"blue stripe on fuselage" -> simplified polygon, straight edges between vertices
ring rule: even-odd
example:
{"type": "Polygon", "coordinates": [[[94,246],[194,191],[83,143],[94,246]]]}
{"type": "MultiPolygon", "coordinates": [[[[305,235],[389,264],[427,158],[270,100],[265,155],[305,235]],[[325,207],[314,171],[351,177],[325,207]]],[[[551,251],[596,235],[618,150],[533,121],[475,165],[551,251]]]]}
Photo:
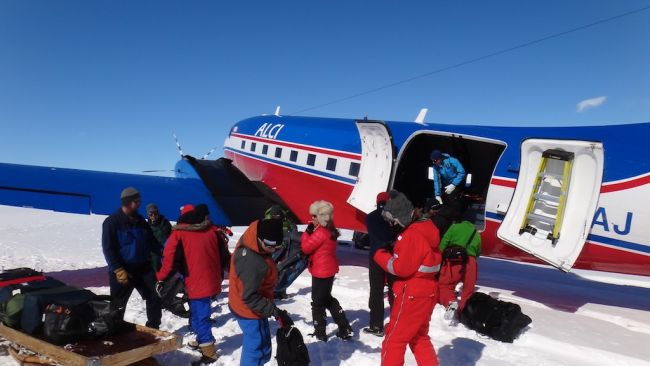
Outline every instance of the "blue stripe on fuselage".
{"type": "Polygon", "coordinates": [[[298,165],[292,164],[282,161],[280,161],[238,150],[230,148],[223,148],[226,150],[242,155],[272,163],[290,168],[297,170],[307,172],[319,176],[325,177],[348,184],[352,185],[356,184],[356,180],[339,176],[314,169],[308,168],[298,165]]]}

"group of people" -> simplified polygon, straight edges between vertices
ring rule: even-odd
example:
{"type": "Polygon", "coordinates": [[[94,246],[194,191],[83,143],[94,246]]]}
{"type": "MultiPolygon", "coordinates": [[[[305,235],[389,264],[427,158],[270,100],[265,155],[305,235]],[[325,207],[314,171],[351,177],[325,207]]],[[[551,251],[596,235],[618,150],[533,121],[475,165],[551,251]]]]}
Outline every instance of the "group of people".
{"type": "MultiPolygon", "coordinates": [[[[286,293],[275,292],[278,274],[273,256],[287,241],[286,231],[294,229],[279,208],[271,208],[265,217],[251,223],[240,238],[231,254],[222,228],[212,225],[206,204],[183,206],[176,224],[172,226],[153,203],[146,207],[148,221],[138,213],[142,199],[139,192],[131,186],[121,192],[121,207],[103,222],[102,249],[108,265],[112,305],[123,316],[128,299],[135,288],[146,302],[147,327],[160,327],[162,313],[159,293],[162,282],[178,274],[183,278],[190,309],[190,325],[197,337],[188,345],[201,351],[201,362],[207,364],[216,361],[218,357],[210,319],[212,298],[221,293],[221,284],[226,270],[229,274],[228,304],[244,335],[240,365],[261,365],[271,360],[271,338],[268,319],[274,317],[282,327],[293,325],[290,315],[275,304],[276,299],[286,297],[286,293]]],[[[436,303],[461,310],[473,291],[476,278],[476,258],[480,253],[480,237],[470,222],[460,222],[460,209],[456,204],[465,173],[461,164],[454,158],[436,150],[430,154],[434,167],[434,196],[427,204],[427,212],[419,213],[405,195],[397,191],[383,192],[377,195],[377,209],[366,216],[366,222],[371,244],[369,270],[370,294],[369,302],[370,316],[369,326],[362,331],[384,338],[381,353],[382,365],[403,365],[406,346],[409,345],[419,365],[438,365],[437,356],[428,334],[431,315],[436,303]],[[460,267],[444,262],[445,246],[468,246],[469,259],[460,267]],[[384,283],[389,285],[390,320],[384,329],[384,283]],[[464,283],[459,304],[455,290],[459,282],[464,283]]],[[[333,221],[334,207],[330,202],[320,200],[312,203],[309,208],[311,219],[300,239],[300,248],[309,261],[307,266],[312,277],[311,306],[314,330],[310,335],[321,341],[327,341],[326,314],[328,310],[338,328],[336,336],[347,341],[355,334],[339,301],[331,295],[335,277],[339,270],[336,248],[339,232],[333,221]]]]}
{"type": "MultiPolygon", "coordinates": [[[[196,334],[196,340],[187,344],[201,352],[200,363],[207,364],[214,362],[218,357],[210,319],[212,299],[220,293],[224,270],[229,272],[228,305],[243,334],[243,344],[240,365],[261,365],[271,360],[271,338],[268,319],[273,316],[282,326],[294,324],[288,313],[277,306],[275,290],[278,275],[272,255],[284,245],[286,221],[272,209],[267,217],[252,222],[240,238],[232,254],[228,250],[222,230],[210,221],[207,205],[184,205],[176,224],[172,226],[153,203],[147,206],[148,221],[138,213],[142,199],[139,192],[134,187],[128,187],[121,192],[121,207],[103,222],[102,249],[108,265],[111,303],[123,319],[126,305],[133,290],[137,290],[146,303],[147,327],[160,328],[162,312],[159,293],[164,281],[177,274],[183,277],[190,308],[190,325],[196,334]]],[[[332,296],[334,278],[339,269],[336,253],[336,240],[340,234],[333,221],[334,206],[323,200],[311,204],[309,211],[312,219],[301,238],[301,250],[308,258],[308,268],[312,278],[312,311],[314,331],[310,334],[320,341],[327,341],[326,324],[326,310],[338,325],[337,337],[346,340],[353,336],[353,330],[338,300],[332,296]]]]}

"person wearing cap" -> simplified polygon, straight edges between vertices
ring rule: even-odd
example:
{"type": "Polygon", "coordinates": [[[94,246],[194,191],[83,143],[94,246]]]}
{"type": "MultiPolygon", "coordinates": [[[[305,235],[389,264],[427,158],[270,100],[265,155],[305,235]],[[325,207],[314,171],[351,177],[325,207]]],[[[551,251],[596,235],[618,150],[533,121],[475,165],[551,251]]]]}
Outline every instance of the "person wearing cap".
{"type": "Polygon", "coordinates": [[[102,226],[102,248],[105,259],[108,265],[111,303],[112,308],[118,310],[119,319],[123,318],[127,303],[135,288],[146,302],[147,321],[146,326],[157,329],[160,325],[162,313],[160,300],[155,291],[156,276],[151,261],[151,253],[161,256],[162,248],[154,236],[144,217],[137,213],[142,201],[140,194],[134,187],[127,187],[121,193],[121,207],[105,219],[102,226]]]}
{"type": "Polygon", "coordinates": [[[457,197],[460,193],[462,189],[461,183],[464,183],[466,173],[464,168],[458,159],[438,150],[433,150],[430,155],[430,158],[433,164],[434,198],[441,204],[446,201],[448,197],[457,197]]]}
{"type": "Polygon", "coordinates": [[[391,309],[389,322],[386,327],[381,352],[382,366],[403,365],[406,346],[409,346],[419,366],[438,366],[437,356],[428,334],[431,316],[438,297],[438,289],[437,274],[440,269],[441,257],[438,247],[440,241],[438,230],[430,220],[426,219],[413,220],[414,206],[401,192],[391,191],[391,197],[383,208],[382,215],[399,234],[393,248],[389,245],[378,250],[373,258],[382,269],[396,276],[392,287],[395,294],[394,304],[391,309]]]}
{"type": "Polygon", "coordinates": [[[336,255],[337,239],[340,234],[333,221],[333,205],[326,201],[320,200],[312,203],[308,209],[312,219],[301,238],[301,248],[304,253],[309,256],[308,267],[309,271],[312,276],[312,311],[314,330],[313,336],[322,341],[327,341],[326,326],[326,308],[338,326],[337,337],[346,340],[351,338],[354,333],[345,314],[338,300],[331,295],[335,275],[339,270],[338,260],[336,255]]]}
{"type": "MultiPolygon", "coordinates": [[[[170,236],[172,229],[171,223],[167,220],[165,216],[159,213],[158,206],[154,203],[149,203],[146,207],[147,217],[148,217],[147,221],[155,237],[160,245],[164,247],[166,240],[170,236]]],[[[152,253],[152,263],[153,267],[156,271],[160,269],[161,263],[161,257],[155,253],[152,253]]]]}
{"type": "Polygon", "coordinates": [[[230,309],[243,333],[243,345],[240,360],[240,365],[261,365],[270,361],[272,353],[271,339],[268,318],[273,316],[279,321],[281,326],[293,324],[286,311],[280,309],[275,305],[273,295],[277,280],[277,271],[271,255],[282,243],[283,238],[282,221],[278,219],[263,219],[252,222],[242,235],[238,242],[231,258],[228,296],[230,309]]]}
{"type": "MultiPolygon", "coordinates": [[[[211,298],[221,293],[222,271],[221,265],[222,261],[217,227],[210,221],[207,206],[200,204],[195,207],[191,205],[185,205],[186,209],[173,228],[164,250],[162,267],[156,275],[158,281],[166,281],[179,272],[183,277],[186,291],[189,299],[190,311],[190,325],[196,334],[196,339],[194,343],[201,353],[201,363],[213,363],[219,357],[215,347],[215,339],[212,334],[211,307],[211,298]]],[[[162,282],[157,282],[157,290],[163,286],[162,282]]]]}
{"type": "MultiPolygon", "coordinates": [[[[365,221],[370,241],[369,260],[369,282],[370,290],[368,303],[370,311],[369,327],[363,328],[363,332],[383,337],[384,333],[384,290],[387,274],[373,259],[375,252],[380,248],[394,242],[395,236],[393,231],[390,226],[383,218],[381,214],[385,205],[389,198],[388,192],[380,192],[376,198],[376,209],[367,215],[365,221]]],[[[388,273],[389,298],[389,302],[392,306],[394,295],[390,288],[393,281],[393,276],[388,273]]]]}

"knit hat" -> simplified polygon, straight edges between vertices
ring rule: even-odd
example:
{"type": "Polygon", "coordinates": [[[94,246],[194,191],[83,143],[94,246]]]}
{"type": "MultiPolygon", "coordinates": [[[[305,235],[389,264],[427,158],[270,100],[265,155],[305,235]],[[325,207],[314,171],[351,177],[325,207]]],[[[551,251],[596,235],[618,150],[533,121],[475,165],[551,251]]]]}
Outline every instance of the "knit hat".
{"type": "Polygon", "coordinates": [[[389,192],[381,192],[377,194],[376,201],[377,204],[382,204],[386,203],[389,199],[390,197],[388,193],[389,192]]]}
{"type": "Polygon", "coordinates": [[[433,150],[430,155],[431,160],[440,160],[442,158],[442,154],[440,150],[433,150]]]}
{"type": "Polygon", "coordinates": [[[396,191],[391,192],[392,197],[386,204],[382,212],[382,217],[390,223],[399,225],[405,227],[411,223],[414,210],[414,207],[405,195],[396,191]]]}
{"type": "Polygon", "coordinates": [[[280,218],[283,218],[284,217],[284,213],[281,206],[277,205],[273,205],[266,211],[266,215],[273,217],[274,216],[280,216],[280,218]]]}
{"type": "Polygon", "coordinates": [[[159,210],[157,205],[153,203],[151,203],[146,206],[146,212],[149,213],[154,212],[158,212],[159,210]]]}
{"type": "Polygon", "coordinates": [[[310,215],[315,216],[320,226],[327,226],[329,222],[333,220],[333,205],[329,202],[323,200],[319,200],[314,202],[310,205],[309,210],[310,215]]]}
{"type": "Polygon", "coordinates": [[[139,191],[132,187],[128,187],[124,189],[123,189],[120,196],[122,205],[125,206],[129,205],[132,202],[140,198],[141,197],[139,191]]]}
{"type": "Polygon", "coordinates": [[[181,205],[180,211],[181,209],[181,215],[184,215],[194,210],[194,206],[191,204],[187,204],[182,206],[181,205]]]}
{"type": "Polygon", "coordinates": [[[257,227],[257,237],[263,242],[265,246],[270,247],[276,247],[281,245],[283,241],[283,232],[282,221],[278,219],[264,219],[259,221],[257,227]]]}

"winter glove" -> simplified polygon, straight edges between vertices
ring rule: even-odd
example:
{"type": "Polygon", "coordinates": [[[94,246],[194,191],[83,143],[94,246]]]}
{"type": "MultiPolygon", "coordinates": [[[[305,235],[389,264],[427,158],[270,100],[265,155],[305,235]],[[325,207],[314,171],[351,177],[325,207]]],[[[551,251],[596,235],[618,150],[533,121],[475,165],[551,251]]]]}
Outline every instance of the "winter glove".
{"type": "Polygon", "coordinates": [[[445,187],[445,192],[446,194],[450,194],[455,190],[456,186],[452,184],[450,184],[445,187]]]}
{"type": "Polygon", "coordinates": [[[441,206],[443,203],[443,202],[440,196],[436,196],[435,198],[439,203],[441,206]]]}
{"type": "Polygon", "coordinates": [[[315,227],[313,223],[309,223],[307,226],[306,230],[304,231],[307,232],[310,236],[314,231],[315,227]]]}
{"type": "Polygon", "coordinates": [[[122,285],[127,285],[129,282],[129,275],[127,271],[122,267],[118,267],[114,272],[118,283],[122,285]]]}
{"type": "Polygon", "coordinates": [[[394,243],[395,242],[389,242],[378,248],[381,249],[382,249],[392,254],[393,253],[394,243]]]}
{"type": "Polygon", "coordinates": [[[163,281],[157,281],[155,285],[155,291],[161,299],[163,297],[164,283],[163,281]]]}
{"type": "Polygon", "coordinates": [[[288,327],[293,326],[293,322],[286,311],[280,309],[276,307],[274,311],[274,316],[279,323],[281,328],[288,326],[288,327]]]}

